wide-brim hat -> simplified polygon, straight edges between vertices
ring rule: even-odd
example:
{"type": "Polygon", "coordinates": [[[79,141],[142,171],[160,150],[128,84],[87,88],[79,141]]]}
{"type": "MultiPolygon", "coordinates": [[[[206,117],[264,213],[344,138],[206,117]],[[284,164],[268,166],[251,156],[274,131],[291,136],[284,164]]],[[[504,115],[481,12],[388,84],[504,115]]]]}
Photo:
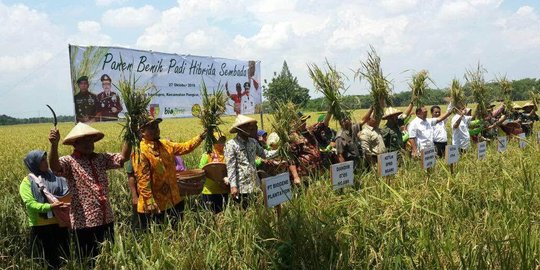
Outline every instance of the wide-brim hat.
{"type": "Polygon", "coordinates": [[[382,118],[382,119],[386,119],[391,116],[396,115],[402,114],[402,112],[392,107],[389,107],[385,109],[385,113],[382,118]]]}
{"type": "Polygon", "coordinates": [[[519,104],[514,103],[512,106],[512,107],[514,110],[518,110],[522,109],[522,106],[517,105],[519,104]]]}
{"type": "Polygon", "coordinates": [[[65,145],[72,145],[79,139],[92,136],[94,138],[94,142],[96,142],[100,140],[104,137],[104,133],[86,124],[79,122],[68,134],[63,141],[64,146],[65,145]]]}
{"type": "Polygon", "coordinates": [[[312,116],[310,115],[305,115],[301,112],[297,112],[297,114],[300,120],[303,122],[307,121],[307,119],[308,119],[312,116]]]}
{"type": "Polygon", "coordinates": [[[522,106],[522,108],[530,107],[534,107],[536,105],[534,103],[530,102],[527,103],[522,106]]]}
{"type": "Polygon", "coordinates": [[[257,123],[257,120],[254,119],[250,117],[243,115],[238,115],[235,120],[235,122],[232,126],[229,131],[231,133],[235,133],[237,132],[237,128],[243,125],[245,125],[251,123],[257,123]]]}
{"type": "Polygon", "coordinates": [[[160,118],[148,117],[144,123],[143,123],[139,126],[139,130],[141,130],[155,123],[158,124],[162,122],[162,118],[160,118]]]}

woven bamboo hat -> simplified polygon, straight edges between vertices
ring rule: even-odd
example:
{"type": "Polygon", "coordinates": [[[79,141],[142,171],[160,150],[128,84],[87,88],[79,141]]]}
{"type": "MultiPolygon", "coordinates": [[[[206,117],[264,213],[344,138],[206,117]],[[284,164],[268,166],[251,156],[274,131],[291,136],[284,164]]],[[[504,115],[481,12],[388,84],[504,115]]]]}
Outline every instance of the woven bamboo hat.
{"type": "Polygon", "coordinates": [[[237,132],[237,128],[243,125],[251,123],[257,123],[257,120],[254,119],[250,117],[242,115],[238,115],[235,121],[235,122],[230,129],[229,133],[235,133],[237,132]]]}
{"type": "Polygon", "coordinates": [[[70,131],[63,141],[64,146],[65,145],[73,145],[77,140],[82,138],[91,136],[94,138],[94,142],[96,142],[100,140],[104,137],[104,134],[100,131],[86,124],[80,122],[70,131]]]}
{"type": "Polygon", "coordinates": [[[534,103],[530,102],[527,103],[522,106],[522,108],[530,107],[534,107],[536,105],[534,103]]]}
{"type": "Polygon", "coordinates": [[[386,119],[391,116],[393,115],[397,115],[402,114],[402,112],[395,109],[396,108],[391,107],[387,107],[385,110],[385,114],[383,115],[382,119],[386,119]]]}

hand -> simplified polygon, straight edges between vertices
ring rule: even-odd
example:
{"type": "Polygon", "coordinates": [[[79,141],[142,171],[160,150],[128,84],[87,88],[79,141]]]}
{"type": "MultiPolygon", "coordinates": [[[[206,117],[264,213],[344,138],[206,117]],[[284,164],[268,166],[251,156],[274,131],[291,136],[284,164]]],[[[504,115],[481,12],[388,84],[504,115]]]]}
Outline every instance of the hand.
{"type": "Polygon", "coordinates": [[[208,131],[206,127],[203,132],[199,135],[201,139],[204,139],[206,136],[208,131]]]}
{"type": "Polygon", "coordinates": [[[145,211],[145,213],[155,213],[159,214],[160,212],[158,205],[154,202],[152,203],[146,204],[145,211]]]}
{"type": "Polygon", "coordinates": [[[51,208],[54,210],[63,209],[69,207],[69,204],[61,202],[62,201],[57,201],[51,204],[51,208]]]}
{"type": "Polygon", "coordinates": [[[54,145],[58,145],[60,138],[60,134],[58,129],[54,128],[50,130],[49,137],[49,141],[54,145]]]}
{"type": "Polygon", "coordinates": [[[239,192],[237,187],[231,187],[230,189],[231,193],[231,197],[234,199],[238,199],[239,192]]]}
{"type": "Polygon", "coordinates": [[[293,184],[298,185],[302,184],[301,183],[301,181],[300,177],[295,177],[293,180],[293,184]]]}

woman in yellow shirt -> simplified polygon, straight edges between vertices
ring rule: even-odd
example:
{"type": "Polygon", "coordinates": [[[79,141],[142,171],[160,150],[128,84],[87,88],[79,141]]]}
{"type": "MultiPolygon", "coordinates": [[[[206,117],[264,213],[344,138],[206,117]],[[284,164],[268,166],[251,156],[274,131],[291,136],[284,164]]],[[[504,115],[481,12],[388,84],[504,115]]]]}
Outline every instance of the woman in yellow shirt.
{"type": "MultiPolygon", "coordinates": [[[[212,211],[216,214],[223,211],[225,206],[228,202],[228,197],[229,187],[222,184],[216,182],[209,178],[206,179],[202,193],[202,199],[204,204],[206,208],[212,211]]],[[[226,140],[225,136],[217,134],[213,134],[217,138],[217,142],[214,145],[211,153],[203,153],[200,160],[199,168],[203,168],[206,164],[211,163],[224,163],[224,148],[226,140]]]]}

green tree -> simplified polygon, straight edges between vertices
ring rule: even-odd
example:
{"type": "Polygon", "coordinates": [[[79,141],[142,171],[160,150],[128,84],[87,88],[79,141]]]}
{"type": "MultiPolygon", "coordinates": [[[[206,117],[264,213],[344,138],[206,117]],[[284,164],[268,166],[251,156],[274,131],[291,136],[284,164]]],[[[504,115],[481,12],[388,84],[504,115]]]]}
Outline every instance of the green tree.
{"type": "Polygon", "coordinates": [[[277,76],[274,72],[274,76],[271,81],[268,85],[264,90],[263,94],[266,99],[270,102],[270,106],[273,107],[277,104],[281,102],[286,102],[290,101],[300,107],[304,107],[310,99],[309,90],[299,85],[296,77],[293,76],[290,71],[285,60],[281,71],[277,76]]]}

